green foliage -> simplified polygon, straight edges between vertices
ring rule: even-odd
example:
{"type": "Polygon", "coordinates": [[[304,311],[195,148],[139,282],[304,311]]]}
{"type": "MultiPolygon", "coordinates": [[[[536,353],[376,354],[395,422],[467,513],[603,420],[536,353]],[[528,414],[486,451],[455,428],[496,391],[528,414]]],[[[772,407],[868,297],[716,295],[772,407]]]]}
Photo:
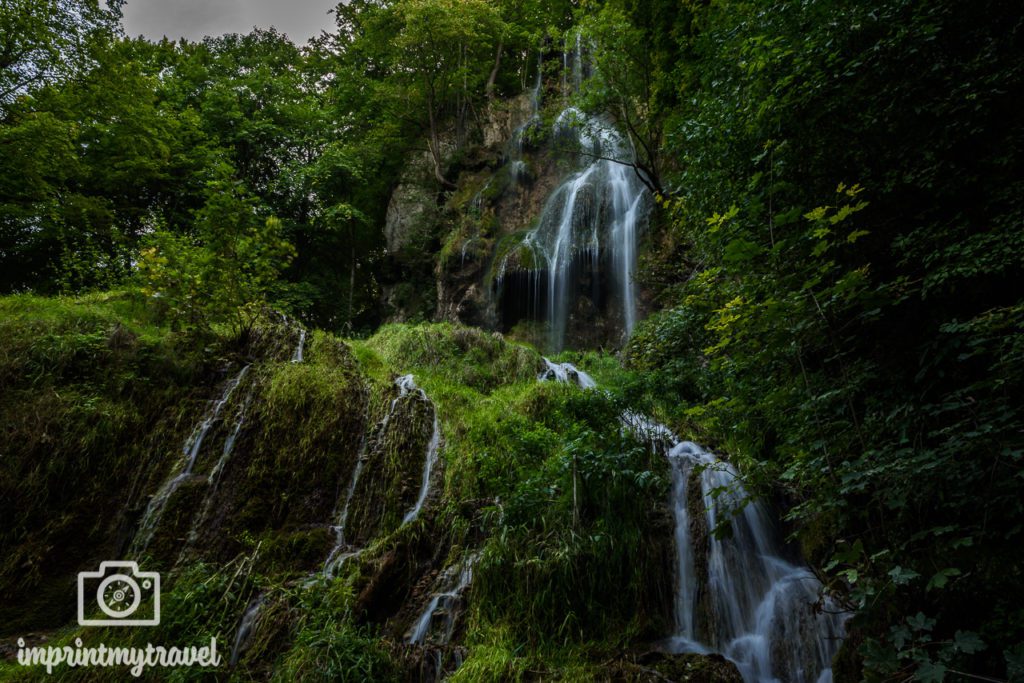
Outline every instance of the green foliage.
{"type": "Polygon", "coordinates": [[[466,327],[442,324],[414,326],[394,325],[384,326],[366,343],[394,368],[413,371],[419,370],[440,375],[447,381],[457,383],[484,393],[489,393],[500,385],[535,380],[541,368],[540,356],[520,346],[506,343],[500,335],[466,327]]]}
{"type": "Polygon", "coordinates": [[[150,464],[158,477],[162,472],[160,443],[181,443],[196,408],[191,386],[208,370],[196,350],[185,340],[145,321],[145,313],[125,293],[77,299],[44,299],[25,295],[0,299],[0,335],[3,351],[0,355],[0,425],[5,465],[0,471],[2,514],[7,523],[0,533],[0,545],[6,549],[0,568],[0,583],[8,596],[1,611],[6,629],[13,630],[52,627],[65,621],[73,609],[74,567],[54,560],[54,548],[70,557],[116,556],[111,532],[119,523],[118,515],[96,515],[96,501],[121,501],[139,463],[150,464]],[[23,600],[32,599],[36,607],[25,611],[23,600]]]}
{"type": "Polygon", "coordinates": [[[353,622],[351,611],[353,596],[349,587],[342,582],[335,582],[325,589],[320,584],[309,590],[299,591],[294,608],[303,615],[297,625],[292,646],[284,655],[271,680],[278,681],[308,680],[323,681],[399,681],[398,672],[387,650],[370,628],[357,626],[353,622]]]}
{"type": "Polygon", "coordinates": [[[117,30],[122,2],[110,2],[106,8],[97,0],[11,0],[0,7],[0,105],[6,105],[30,87],[44,82],[75,75],[88,65],[90,42],[109,37],[117,30]]]}
{"type": "MultiPolygon", "coordinates": [[[[685,63],[661,74],[685,93],[666,113],[662,145],[676,160],[658,200],[667,229],[662,243],[684,245],[685,266],[670,262],[680,251],[654,255],[646,271],[670,307],[641,324],[627,351],[632,367],[649,373],[650,392],[670,390],[661,410],[737,458],[751,484],[782,489],[798,539],[859,616],[851,623],[851,642],[867,641],[865,677],[898,676],[932,680],[958,672],[1003,677],[1006,654],[1024,635],[1016,608],[1021,590],[1007,579],[1023,562],[1016,542],[1024,510],[1016,493],[1021,471],[1020,407],[1011,397],[1021,393],[1021,300],[1013,284],[1020,275],[1019,179],[1013,173],[1024,137],[1019,121],[1003,115],[1020,80],[1018,30],[1004,31],[1005,9],[1000,3],[863,3],[826,1],[790,2],[721,2],[697,11],[692,29],[674,35],[685,63]],[[892,631],[920,612],[930,625],[911,639],[892,631]],[[956,647],[956,633],[976,633],[986,649],[956,647]]],[[[627,17],[639,31],[649,18],[636,11],[627,17]]]]}
{"type": "Polygon", "coordinates": [[[273,217],[261,218],[256,212],[252,201],[234,184],[210,183],[207,203],[197,215],[197,242],[160,229],[146,238],[137,266],[143,294],[154,300],[159,310],[177,326],[206,327],[213,323],[230,320],[242,327],[250,326],[254,319],[253,311],[266,302],[281,270],[285,268],[294,254],[294,247],[283,238],[281,221],[273,217]],[[247,321],[243,316],[246,309],[250,310],[247,321]]]}
{"type": "Polygon", "coordinates": [[[687,36],[693,12],[689,2],[678,3],[652,2],[640,7],[629,7],[634,3],[603,2],[596,11],[582,10],[577,30],[578,40],[587,40],[596,77],[584,82],[583,101],[587,106],[599,112],[612,112],[632,143],[633,157],[617,160],[634,166],[642,180],[652,192],[662,192],[664,122],[669,112],[668,106],[676,99],[673,69],[679,58],[680,47],[665,38],[687,36]]]}
{"type": "MultiPolygon", "coordinates": [[[[535,381],[541,364],[538,355],[478,330],[441,325],[412,326],[387,326],[355,351],[368,373],[388,378],[387,370],[412,373],[438,407],[442,421],[445,497],[453,512],[471,501],[488,502],[482,513],[489,540],[474,571],[469,632],[470,657],[458,675],[470,680],[517,677],[530,670],[552,671],[562,676],[587,678],[600,649],[627,642],[634,636],[662,634],[669,618],[664,600],[670,579],[671,551],[657,502],[667,496],[663,461],[620,432],[618,416],[624,405],[604,392],[583,392],[573,387],[535,381]]],[[[594,356],[587,361],[600,366],[611,387],[627,383],[615,376],[616,363],[594,356]]]]}
{"type": "MultiPolygon", "coordinates": [[[[239,352],[266,358],[246,386],[261,403],[243,437],[250,457],[225,509],[220,559],[266,546],[258,567],[287,574],[317,555],[324,534],[299,527],[326,516],[333,502],[310,491],[344,480],[366,417],[352,407],[387,401],[395,372],[413,372],[440,409],[449,535],[489,532],[467,634],[473,649],[458,678],[594,677],[600,649],[665,631],[661,582],[672,573],[654,539],[668,538],[652,502],[665,496],[660,466],[617,429],[622,406],[641,409],[732,454],[752,487],[786,504],[794,537],[856,618],[848,626],[867,668],[850,677],[938,680],[953,676],[1019,677],[1022,667],[1021,566],[1024,361],[1020,152],[1024,137],[1018,103],[1024,77],[1019,14],[1005,2],[802,0],[536,2],[425,0],[354,0],[336,7],[338,30],[299,48],[273,30],[177,44],[118,37],[119,3],[14,0],[0,9],[0,291],[74,292],[131,285],[144,288],[149,306],[120,294],[49,300],[20,295],[0,301],[0,426],[8,468],[1,473],[5,594],[38,596],[43,608],[29,620],[14,602],[0,610],[10,628],[61,624],[68,567],[50,562],[53,549],[112,551],[115,520],[89,525],[88,503],[121,490],[151,490],[226,367],[238,368],[239,352]],[[578,38],[595,69],[578,103],[615,119],[630,141],[636,167],[658,201],[640,288],[664,307],[638,327],[625,354],[632,371],[622,373],[608,357],[582,356],[612,396],[535,383],[540,357],[488,333],[447,325],[387,326],[351,350],[324,333],[313,334],[307,364],[286,364],[277,331],[256,317],[268,301],[329,329],[366,333],[382,319],[381,292],[418,304],[420,320],[434,308],[434,252],[447,231],[441,259],[451,258],[474,237],[494,253],[487,286],[501,269],[537,265],[516,234],[498,241],[494,214],[467,208],[468,191],[447,204],[466,216],[441,230],[433,219],[420,227],[415,249],[387,255],[382,232],[390,193],[424,138],[438,190],[451,189],[450,173],[471,166],[476,122],[495,97],[522,91],[543,49],[578,38]],[[139,463],[155,466],[135,480],[124,474],[139,463]]],[[[339,580],[323,601],[294,590],[274,602],[280,633],[281,677],[397,676],[375,630],[354,625],[347,584],[339,580]]],[[[225,566],[185,570],[173,590],[167,633],[191,634],[185,596],[222,597],[223,609],[201,625],[224,635],[254,586],[225,583],[225,566]]],[[[386,445],[388,504],[401,500],[409,462],[397,452],[419,437],[409,432],[386,445]]],[[[192,481],[170,509],[187,523],[202,489],[192,481]]],[[[392,537],[390,517],[376,550],[427,532],[427,523],[392,537]]],[[[488,203],[509,181],[501,176],[479,196],[488,203]]]]}
{"type": "MultiPolygon", "coordinates": [[[[474,589],[480,626],[502,624],[516,637],[535,645],[549,641],[609,638],[611,634],[627,639],[645,630],[654,634],[662,624],[653,596],[663,575],[662,549],[650,534],[658,513],[655,501],[664,499],[666,485],[650,452],[618,434],[617,405],[595,392],[584,393],[559,387],[527,397],[526,411],[549,430],[546,440],[538,440],[537,427],[520,437],[519,475],[498,491],[500,504],[490,512],[496,517],[496,528],[480,564],[474,589]]],[[[498,483],[493,462],[480,473],[483,480],[498,483]]],[[[498,432],[519,427],[513,422],[499,427],[498,432]]],[[[491,458],[502,457],[492,451],[491,458]]]]}

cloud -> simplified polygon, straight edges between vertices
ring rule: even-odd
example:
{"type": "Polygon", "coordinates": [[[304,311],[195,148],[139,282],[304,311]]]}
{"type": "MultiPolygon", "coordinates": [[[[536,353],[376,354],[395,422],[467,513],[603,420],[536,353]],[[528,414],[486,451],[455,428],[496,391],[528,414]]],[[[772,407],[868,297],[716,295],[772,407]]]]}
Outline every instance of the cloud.
{"type": "Polygon", "coordinates": [[[249,33],[255,26],[266,28],[273,26],[297,43],[303,43],[323,30],[330,30],[334,28],[333,17],[327,13],[336,5],[336,0],[215,0],[127,0],[124,9],[124,24],[126,33],[130,36],[142,35],[150,39],[157,40],[164,36],[173,39],[184,37],[190,40],[199,40],[208,35],[215,36],[227,33],[249,33]]]}

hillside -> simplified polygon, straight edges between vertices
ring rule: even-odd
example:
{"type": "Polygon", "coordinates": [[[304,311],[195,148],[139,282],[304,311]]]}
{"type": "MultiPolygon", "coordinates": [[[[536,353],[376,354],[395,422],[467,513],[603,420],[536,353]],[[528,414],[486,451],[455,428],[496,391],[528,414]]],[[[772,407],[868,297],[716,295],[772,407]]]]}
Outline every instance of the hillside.
{"type": "MultiPolygon", "coordinates": [[[[1024,19],[1012,2],[777,0],[660,1],[354,0],[336,6],[333,29],[299,46],[272,28],[192,42],[125,37],[118,2],[29,0],[0,7],[0,610],[0,678],[38,680],[46,663],[19,660],[30,647],[72,658],[95,648],[217,645],[220,664],[145,665],[143,680],[592,680],[796,683],[863,681],[1024,681],[1022,554],[1024,179],[1023,172],[1024,19]]],[[[63,664],[52,670],[58,680],[120,680],[131,667],[63,664]]]]}

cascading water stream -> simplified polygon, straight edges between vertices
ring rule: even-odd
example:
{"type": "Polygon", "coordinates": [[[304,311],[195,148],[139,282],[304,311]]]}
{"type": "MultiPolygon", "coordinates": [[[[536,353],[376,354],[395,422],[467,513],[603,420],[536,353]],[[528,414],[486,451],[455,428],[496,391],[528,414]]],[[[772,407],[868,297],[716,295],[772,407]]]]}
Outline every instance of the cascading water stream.
{"type": "Polygon", "coordinates": [[[303,354],[307,333],[306,329],[300,329],[299,339],[295,350],[291,359],[291,362],[295,363],[299,363],[303,362],[303,354]]]}
{"type": "Polygon", "coordinates": [[[221,456],[210,473],[209,478],[210,483],[215,489],[219,482],[220,476],[224,469],[233,451],[239,435],[244,424],[249,404],[251,403],[253,393],[251,390],[243,400],[242,405],[238,412],[235,424],[225,441],[221,456]]]}
{"type": "Polygon", "coordinates": [[[204,498],[201,510],[194,520],[187,536],[188,543],[182,550],[179,561],[185,556],[188,546],[196,543],[201,525],[209,517],[216,499],[221,477],[232,454],[245,420],[254,392],[254,388],[250,387],[237,412],[233,428],[226,438],[220,456],[207,477],[207,482],[209,489],[204,498]]]}
{"type": "MultiPolygon", "coordinates": [[[[734,663],[747,683],[826,683],[831,680],[831,661],[843,636],[843,621],[821,596],[821,584],[807,568],[788,561],[777,539],[767,508],[746,492],[735,469],[691,442],[679,440],[667,427],[629,410],[621,417],[624,426],[653,447],[666,450],[672,473],[671,501],[675,520],[677,583],[675,604],[676,632],[666,643],[671,652],[721,653],[734,663]],[[714,531],[724,522],[731,532],[717,537],[714,531]]],[[[539,378],[578,384],[581,388],[595,388],[593,379],[568,363],[557,364],[545,359],[546,369],[539,378]]]]}
{"type": "Polygon", "coordinates": [[[265,601],[265,594],[261,594],[251,601],[243,615],[238,628],[236,634],[229,660],[229,664],[232,668],[236,666],[241,655],[247,650],[250,645],[251,635],[260,615],[260,613],[265,601]]]}
{"type": "MultiPolygon", "coordinates": [[[[635,275],[638,228],[645,216],[647,193],[628,163],[629,153],[622,139],[611,126],[570,106],[557,117],[553,133],[555,139],[579,150],[584,165],[553,191],[546,202],[535,229],[526,234],[522,244],[534,254],[533,272],[543,271],[545,280],[547,322],[549,326],[549,347],[557,351],[562,348],[574,299],[578,270],[582,267],[596,271],[607,260],[621,310],[623,334],[628,337],[636,322],[636,299],[633,282],[635,275]]],[[[496,284],[501,289],[511,252],[499,264],[496,284]]]]}
{"type": "Polygon", "coordinates": [[[357,458],[349,484],[346,491],[344,503],[338,516],[337,524],[332,527],[335,534],[335,542],[325,562],[323,572],[328,578],[333,578],[338,567],[347,559],[355,555],[359,551],[343,552],[347,545],[344,534],[352,499],[365,463],[365,453],[361,452],[357,458]]]}
{"type": "MultiPolygon", "coordinates": [[[[526,176],[526,164],[523,158],[524,138],[530,129],[540,124],[540,108],[542,81],[543,53],[538,53],[537,73],[530,97],[531,115],[512,132],[506,154],[510,177],[513,183],[518,183],[526,176]]],[[[490,183],[489,180],[486,186],[478,194],[479,198],[490,183]]]]}
{"type": "Polygon", "coordinates": [[[776,681],[807,683],[831,680],[830,664],[843,634],[842,619],[821,609],[821,584],[806,567],[798,566],[785,559],[766,508],[747,494],[735,469],[690,442],[680,441],[668,452],[673,471],[673,501],[679,569],[679,591],[676,604],[677,633],[670,641],[670,648],[677,651],[719,651],[735,663],[746,681],[761,683],[776,681]],[[707,554],[697,554],[692,536],[695,521],[707,531],[707,554]],[[719,539],[713,532],[724,521],[731,531],[719,539]],[[707,577],[704,586],[697,583],[702,566],[707,577]],[[699,490],[694,487],[691,477],[699,478],[699,490]],[[695,506],[691,496],[700,495],[701,499],[695,506]],[[703,519],[692,520],[693,514],[703,515],[703,519]]]}
{"type": "MultiPolygon", "coordinates": [[[[345,538],[345,529],[347,524],[351,503],[365,464],[366,455],[364,451],[366,444],[364,440],[356,460],[343,503],[335,524],[332,528],[335,534],[335,542],[325,561],[323,571],[324,575],[330,578],[334,577],[339,567],[348,559],[357,555],[362,550],[350,550],[346,552],[348,545],[345,538]]],[[[388,410],[378,427],[378,433],[383,433],[386,429],[400,400],[409,394],[415,387],[412,375],[405,375],[396,379],[395,384],[399,390],[399,394],[390,402],[388,410]]]]}
{"type": "MultiPolygon", "coordinates": [[[[378,434],[384,434],[401,400],[413,393],[417,394],[419,399],[429,404],[433,412],[432,433],[426,452],[421,486],[416,502],[411,510],[403,517],[403,525],[415,519],[419,514],[428,497],[432,473],[437,461],[440,444],[441,432],[436,408],[422,389],[417,386],[412,374],[400,376],[394,381],[400,393],[391,401],[387,412],[377,428],[378,434]]],[[[354,467],[336,523],[333,527],[335,534],[335,542],[324,564],[323,574],[329,578],[333,578],[342,564],[347,560],[359,554],[361,549],[351,550],[345,536],[350,507],[365,464],[365,453],[361,450],[354,467]]]]}
{"type": "Polygon", "coordinates": [[[473,554],[465,559],[458,570],[457,582],[452,572],[442,578],[442,584],[447,583],[449,588],[438,593],[434,594],[424,610],[417,619],[406,638],[407,642],[414,645],[419,645],[424,643],[435,622],[435,615],[440,613],[444,615],[443,629],[437,639],[439,645],[444,645],[451,641],[455,624],[455,620],[453,611],[461,597],[472,581],[473,575],[473,568],[479,558],[479,554],[473,554]]]}
{"type": "Polygon", "coordinates": [[[555,381],[563,383],[574,383],[584,389],[589,389],[597,387],[596,383],[590,375],[579,369],[570,363],[554,363],[545,357],[543,360],[546,369],[539,374],[538,379],[542,381],[555,381]]]}
{"type": "MultiPolygon", "coordinates": [[[[444,656],[445,652],[442,648],[450,643],[454,634],[458,612],[465,592],[472,582],[474,566],[481,556],[479,552],[466,556],[461,564],[447,568],[436,583],[443,589],[433,595],[410,629],[405,640],[409,645],[426,645],[428,636],[434,634],[431,638],[431,644],[440,647],[425,651],[425,655],[430,657],[429,661],[433,669],[433,680],[440,681],[444,676],[444,656]]],[[[453,653],[452,669],[458,669],[462,664],[462,652],[456,648],[453,653]]]]}
{"type": "Polygon", "coordinates": [[[584,80],[584,67],[582,41],[582,37],[581,33],[577,32],[575,42],[575,54],[573,62],[573,84],[574,92],[579,92],[584,80]]]}
{"type": "Polygon", "coordinates": [[[334,576],[337,566],[354,553],[350,553],[342,558],[341,553],[347,545],[344,534],[351,502],[365,463],[364,459],[365,455],[361,453],[356,461],[346,494],[344,503],[338,518],[337,523],[333,528],[335,535],[335,543],[324,564],[324,572],[330,579],[334,576]]]}
{"type": "MultiPolygon", "coordinates": [[[[168,502],[178,488],[191,474],[205,438],[234,392],[247,373],[249,366],[245,365],[237,375],[228,382],[220,398],[214,402],[186,441],[183,448],[184,462],[182,470],[165,482],[149,502],[132,545],[133,552],[140,552],[146,548],[150,542],[168,502]]],[[[226,442],[225,448],[230,449],[226,442]]],[[[231,446],[235,441],[231,440],[231,446]]]]}
{"type": "Polygon", "coordinates": [[[402,521],[403,525],[415,520],[418,516],[429,494],[432,473],[438,458],[440,448],[441,432],[436,406],[432,403],[423,390],[417,388],[421,399],[430,404],[433,413],[432,426],[432,434],[427,446],[420,490],[416,501],[413,507],[405,516],[402,521]]]}

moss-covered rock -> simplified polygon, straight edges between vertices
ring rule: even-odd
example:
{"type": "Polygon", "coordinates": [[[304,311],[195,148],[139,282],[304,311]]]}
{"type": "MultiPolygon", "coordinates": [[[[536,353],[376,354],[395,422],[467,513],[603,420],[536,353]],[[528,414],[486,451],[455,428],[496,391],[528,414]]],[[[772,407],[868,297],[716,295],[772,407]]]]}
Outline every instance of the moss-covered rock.
{"type": "MultiPolygon", "coordinates": [[[[148,635],[176,642],[216,636],[223,650],[233,643],[248,606],[262,605],[231,676],[238,680],[305,678],[356,669],[377,680],[424,675],[440,655],[444,672],[465,660],[468,681],[541,670],[567,676],[592,676],[613,649],[658,636],[671,627],[671,533],[665,510],[664,461],[638,448],[617,426],[621,406],[609,395],[536,380],[544,362],[536,352],[487,331],[450,324],[385,326],[369,339],[347,343],[321,331],[308,334],[303,362],[292,362],[299,329],[275,314],[245,333],[184,340],[168,329],[152,326],[128,299],[66,301],[0,299],[12,313],[0,325],[9,342],[0,356],[0,410],[8,468],[0,473],[4,512],[15,524],[1,532],[0,581],[6,594],[21,596],[0,605],[7,626],[21,633],[74,621],[75,574],[106,559],[133,556],[164,574],[163,623],[148,635]],[[451,642],[436,632],[428,649],[401,645],[409,630],[470,555],[480,558],[463,598],[452,604],[451,642]],[[436,419],[442,438],[426,501],[415,520],[403,520],[417,500],[436,419]],[[132,542],[154,495],[169,490],[147,543],[132,542]],[[350,558],[331,577],[320,572],[340,537],[350,558]],[[205,436],[185,477],[185,447],[199,431],[205,436]],[[409,372],[422,390],[399,389],[394,379],[409,372]],[[355,478],[343,534],[336,528],[355,478]]],[[[143,636],[114,629],[101,635],[112,643],[133,643],[143,636]]],[[[69,643],[83,631],[69,627],[53,637],[69,643]]]]}
{"type": "Polygon", "coordinates": [[[220,361],[215,356],[198,353],[183,338],[149,322],[131,297],[114,293],[75,299],[45,299],[27,296],[0,298],[0,460],[0,516],[5,521],[0,530],[0,592],[6,596],[0,605],[0,633],[56,626],[73,616],[76,603],[76,574],[95,567],[100,560],[119,557],[130,539],[129,511],[150,484],[161,481],[166,471],[165,454],[177,452],[200,408],[207,391],[204,385],[220,361]]]}
{"type": "Polygon", "coordinates": [[[667,680],[679,683],[743,683],[743,678],[734,664],[718,654],[704,655],[692,653],[675,655],[660,653],[651,653],[640,659],[642,666],[635,680],[667,680]]]}

